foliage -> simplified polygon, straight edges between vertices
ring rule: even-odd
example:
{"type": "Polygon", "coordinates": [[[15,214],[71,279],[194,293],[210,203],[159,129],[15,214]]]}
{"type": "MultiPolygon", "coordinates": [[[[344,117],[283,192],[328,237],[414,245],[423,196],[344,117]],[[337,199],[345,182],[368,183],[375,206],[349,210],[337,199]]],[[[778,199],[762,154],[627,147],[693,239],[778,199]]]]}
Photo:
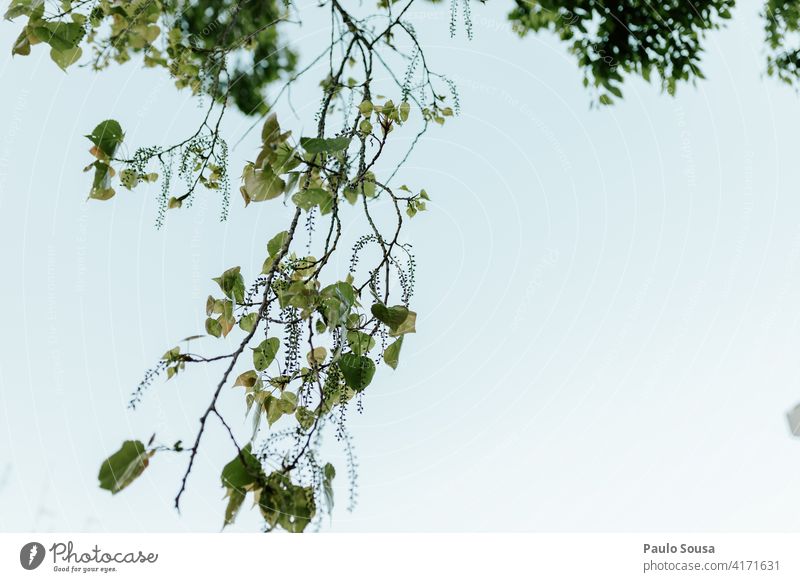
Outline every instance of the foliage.
{"type": "Polygon", "coordinates": [[[98,476],[100,487],[108,490],[115,494],[122,490],[135,480],[144,470],[148,466],[150,457],[154,454],[154,450],[147,450],[140,441],[125,441],[119,450],[102,463],[98,476]]]}
{"type": "Polygon", "coordinates": [[[785,0],[768,0],[764,6],[765,28],[768,52],[767,57],[767,70],[769,74],[775,76],[790,85],[797,87],[800,81],[800,45],[798,35],[800,28],[800,6],[797,2],[785,0]]]}
{"type": "MultiPolygon", "coordinates": [[[[129,486],[146,469],[156,452],[171,452],[189,456],[174,504],[178,509],[210,418],[221,423],[230,438],[233,458],[220,469],[226,500],[223,525],[232,524],[249,494],[269,530],[304,531],[332,510],[335,467],[318,459],[324,427],[333,426],[347,458],[351,510],[355,503],[356,460],[345,418],[354,405],[359,411],[383,364],[396,370],[409,335],[416,332],[417,313],[410,308],[415,282],[415,261],[409,244],[402,239],[404,222],[427,210],[431,198],[425,189],[389,185],[420,137],[433,124],[442,125],[461,108],[453,82],[431,70],[407,13],[416,0],[382,0],[357,12],[336,0],[322,0],[318,8],[330,13],[330,45],[305,68],[295,73],[296,58],[281,28],[297,10],[290,2],[237,0],[179,2],[175,0],[66,0],[48,5],[42,0],[12,0],[5,17],[23,23],[11,53],[28,56],[35,44],[46,44],[56,65],[64,70],[83,59],[97,71],[137,56],[145,66],[166,68],[178,88],[188,88],[207,104],[197,131],[174,144],[126,148],[124,126],[114,119],[102,120],[86,137],[91,144],[89,199],[105,201],[146,181],[162,184],[156,225],[161,226],[168,210],[189,207],[198,188],[222,193],[222,219],[226,219],[231,185],[227,146],[220,124],[231,103],[247,115],[257,115],[261,130],[259,148],[241,170],[240,192],[244,206],[267,204],[274,214],[288,207],[286,228],[265,238],[262,263],[230,267],[209,281],[204,334],[213,338],[235,337],[235,349],[206,356],[189,351],[189,343],[204,336],[194,334],[166,351],[140,384],[129,403],[135,408],[154,379],[164,372],[169,380],[198,363],[220,362],[225,369],[209,396],[190,448],[129,440],[101,464],[99,486],[115,494],[129,486]],[[272,110],[296,79],[321,63],[325,67],[315,131],[297,137],[272,110]],[[352,249],[346,277],[332,277],[330,265],[340,247],[344,213],[359,214],[364,231],[352,249]],[[243,444],[217,407],[227,384],[253,423],[243,444]],[[401,163],[390,173],[377,172],[378,160],[389,151],[400,152],[401,163]],[[401,149],[389,136],[403,126],[414,133],[411,149],[401,149]],[[392,221],[377,220],[374,208],[382,202],[392,209],[392,221]],[[265,89],[273,83],[281,86],[273,103],[264,101],[265,89]]],[[[672,94],[677,83],[703,77],[698,67],[704,35],[729,17],[734,0],[650,3],[633,0],[517,0],[509,15],[518,34],[550,29],[568,42],[601,104],[610,104],[627,74],[660,76],[663,88],[672,94]]],[[[783,45],[789,35],[797,32],[800,18],[796,3],[768,1],[768,71],[793,84],[798,78],[798,52],[783,45]]],[[[451,35],[456,31],[459,11],[472,35],[470,1],[451,1],[451,35]]]]}
{"type": "Polygon", "coordinates": [[[28,20],[11,50],[13,54],[28,55],[33,45],[44,43],[50,46],[51,59],[63,70],[77,62],[86,50],[91,53],[91,66],[99,71],[114,63],[123,63],[140,54],[145,67],[162,67],[168,70],[178,88],[189,87],[194,94],[206,93],[221,102],[228,98],[245,114],[266,113],[268,108],[263,99],[263,89],[296,66],[296,56],[280,37],[278,23],[289,21],[288,11],[281,0],[238,1],[234,0],[203,0],[192,2],[173,0],[62,0],[58,11],[47,13],[45,0],[12,0],[4,17],[11,19],[26,16],[28,20]]]}
{"type": "Polygon", "coordinates": [[[625,74],[637,74],[649,80],[652,73],[658,75],[665,90],[672,94],[678,82],[702,78],[699,63],[702,52],[702,41],[706,32],[717,28],[721,22],[729,18],[735,0],[697,0],[690,2],[679,0],[670,0],[654,3],[638,0],[515,0],[516,6],[510,16],[518,33],[523,35],[530,31],[551,30],[568,43],[584,72],[584,84],[598,89],[599,103],[610,104],[613,97],[623,97],[620,87],[625,74]]]}
{"type": "MultiPolygon", "coordinates": [[[[317,461],[321,430],[326,423],[336,423],[338,437],[346,440],[345,409],[369,387],[382,359],[396,369],[402,341],[386,342],[414,332],[415,313],[407,308],[413,286],[413,258],[399,236],[404,219],[425,209],[426,193],[414,194],[404,187],[395,191],[372,171],[392,131],[415,118],[423,126],[453,114],[427,66],[386,90],[396,93],[396,100],[374,93],[375,62],[394,52],[398,34],[417,42],[412,28],[386,7],[382,19],[357,19],[336,2],[331,4],[340,40],[332,42],[315,135],[297,137],[282,127],[274,111],[263,117],[260,148],[242,170],[240,191],[244,205],[290,200],[294,208],[288,228],[269,237],[262,265],[230,267],[213,279],[217,289],[206,301],[205,333],[218,338],[239,334],[235,351],[207,357],[173,346],[148,374],[130,404],[136,405],[152,379],[165,370],[169,379],[184,372],[189,364],[223,360],[227,366],[202,416],[175,504],[179,506],[210,416],[226,426],[237,454],[221,471],[226,495],[225,526],[233,522],[247,494],[251,492],[268,528],[301,531],[332,508],[334,467],[317,461]],[[326,280],[327,266],[341,239],[341,213],[349,208],[362,214],[369,235],[353,252],[350,272],[344,280],[326,280]],[[216,407],[223,388],[233,377],[252,422],[251,438],[242,446],[216,407]],[[372,216],[371,206],[384,199],[395,208],[396,223],[385,233],[372,216]],[[301,224],[317,242],[316,257],[296,251],[301,224]],[[403,303],[385,308],[395,286],[401,288],[403,303]],[[358,260],[368,247],[379,251],[373,264],[358,260]],[[287,429],[270,430],[279,423],[287,429]]],[[[214,67],[235,58],[241,47],[251,48],[255,59],[277,42],[276,10],[258,10],[254,3],[214,3],[213,16],[224,24],[211,36],[186,42],[201,24],[200,5],[191,5],[172,25],[165,24],[178,5],[167,2],[65,2],[57,14],[46,14],[42,3],[15,0],[7,16],[27,16],[21,43],[47,42],[56,51],[93,49],[95,68],[103,68],[111,59],[122,63],[138,52],[147,66],[164,66],[175,76],[177,85],[213,97],[198,132],[175,145],[139,148],[128,158],[119,155],[126,136],[118,120],[103,120],[86,138],[91,141],[92,199],[109,200],[121,187],[134,190],[141,182],[161,180],[165,209],[182,207],[199,186],[227,193],[226,146],[218,127],[230,101],[248,113],[265,113],[267,109],[242,105],[261,99],[263,85],[276,77],[258,64],[240,92],[235,66],[214,67]],[[170,196],[173,157],[188,186],[184,193],[170,196]],[[167,37],[160,49],[155,42],[168,27],[167,37]]],[[[146,467],[157,450],[185,452],[183,448],[128,441],[104,463],[99,476],[100,486],[115,493],[128,486],[146,467]]],[[[18,55],[30,52],[18,42],[13,49],[18,55]]],[[[54,53],[53,59],[62,66],[66,57],[54,53]]]]}

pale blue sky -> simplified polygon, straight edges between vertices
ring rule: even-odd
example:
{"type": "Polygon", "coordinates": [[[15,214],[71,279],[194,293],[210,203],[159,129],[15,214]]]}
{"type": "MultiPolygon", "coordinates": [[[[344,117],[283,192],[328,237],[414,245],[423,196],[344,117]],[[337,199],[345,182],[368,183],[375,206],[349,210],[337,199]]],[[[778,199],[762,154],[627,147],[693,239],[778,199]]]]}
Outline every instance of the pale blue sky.
{"type": "MultiPolygon", "coordinates": [[[[790,438],[783,414],[800,400],[799,330],[800,262],[800,96],[764,75],[761,23],[755,2],[737,7],[730,28],[710,36],[704,65],[707,81],[670,98],[638,80],[625,84],[625,100],[611,109],[592,110],[573,59],[548,35],[520,39],[510,33],[503,17],[510,1],[474,7],[475,40],[449,39],[447,7],[429,7],[413,16],[435,69],[451,74],[461,90],[462,116],[427,135],[398,179],[433,195],[431,211],[410,223],[408,237],[417,250],[418,334],[406,342],[398,371],[383,370],[367,393],[364,416],[350,415],[360,461],[360,504],[352,515],[344,511],[345,479],[338,479],[333,531],[532,530],[796,530],[800,524],[800,441],[790,438]]],[[[219,369],[199,368],[177,381],[155,384],[135,414],[124,407],[144,370],[178,339],[202,330],[205,296],[215,288],[210,278],[235,263],[251,274],[260,266],[267,237],[283,227],[288,210],[275,203],[242,209],[236,194],[229,222],[219,223],[219,199],[204,195],[192,209],[170,214],[165,229],[155,231],[155,190],[122,193],[109,203],[85,202],[89,181],[86,133],[105,117],[120,119],[132,144],[169,143],[193,130],[202,112],[190,97],[175,91],[164,74],[127,65],[97,76],[83,69],[60,72],[41,49],[25,59],[4,53],[0,61],[0,227],[3,321],[0,366],[0,530],[219,530],[224,505],[217,474],[231,452],[222,431],[211,428],[178,517],[171,506],[186,458],[160,456],[134,486],[113,498],[95,485],[99,462],[125,438],[191,439],[219,369]]],[[[312,78],[293,92],[299,121],[283,108],[282,117],[298,134],[317,108],[318,94],[312,78]]],[[[327,34],[312,18],[294,40],[309,57],[327,34]]],[[[255,134],[233,153],[234,173],[255,149],[255,134]]],[[[243,410],[237,393],[225,392],[222,406],[233,419],[243,410]]],[[[231,114],[224,131],[235,139],[250,122],[231,114]]],[[[19,25],[0,25],[0,46],[10,47],[19,25]]],[[[236,529],[253,530],[259,521],[253,511],[236,529]]],[[[356,220],[345,230],[352,238],[361,231],[356,220]]]]}

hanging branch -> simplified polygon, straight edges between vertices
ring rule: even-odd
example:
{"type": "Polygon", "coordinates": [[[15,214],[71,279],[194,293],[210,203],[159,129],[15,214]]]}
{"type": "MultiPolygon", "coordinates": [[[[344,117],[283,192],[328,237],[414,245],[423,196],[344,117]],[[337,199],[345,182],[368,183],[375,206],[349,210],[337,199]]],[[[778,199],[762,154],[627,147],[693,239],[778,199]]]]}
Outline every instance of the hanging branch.
{"type": "MultiPolygon", "coordinates": [[[[412,26],[403,19],[415,1],[409,0],[377,17],[361,18],[333,0],[323,6],[330,13],[330,39],[326,50],[284,82],[272,105],[287,95],[290,85],[328,58],[314,136],[297,138],[283,129],[274,111],[262,116],[261,151],[242,169],[241,195],[245,205],[289,200],[294,207],[286,229],[268,238],[262,271],[247,285],[240,266],[232,267],[214,279],[221,294],[207,298],[205,331],[209,336],[226,337],[238,327],[243,335],[231,353],[204,355],[178,345],[167,351],[138,387],[130,403],[135,408],[156,376],[166,373],[168,379],[185,372],[187,365],[225,362],[224,369],[202,413],[191,447],[129,440],[101,465],[101,486],[116,492],[128,486],[160,451],[188,453],[188,461],[173,504],[179,510],[210,422],[216,418],[228,435],[236,455],[220,472],[228,499],[224,524],[232,523],[247,494],[252,493],[269,530],[301,531],[332,508],[333,465],[318,462],[323,427],[333,424],[345,447],[352,492],[355,466],[351,440],[345,425],[348,408],[354,400],[358,410],[380,363],[396,369],[405,336],[415,332],[416,313],[407,305],[413,292],[413,256],[401,238],[404,219],[426,209],[427,192],[391,187],[377,175],[380,162],[392,148],[392,132],[414,120],[421,125],[414,131],[416,143],[432,121],[440,122],[453,113],[435,89],[434,79],[412,26]],[[330,279],[328,265],[340,250],[342,213],[360,213],[367,233],[353,249],[350,272],[344,280],[330,279]],[[218,405],[225,385],[240,388],[253,426],[243,445],[218,405]],[[378,88],[374,81],[373,63],[389,69],[388,60],[399,59],[408,65],[403,80],[378,88]],[[391,204],[395,224],[386,230],[373,211],[383,200],[391,204]],[[299,251],[298,232],[304,224],[308,234],[307,248],[319,250],[317,257],[299,251]],[[409,65],[398,47],[404,41],[415,54],[409,65]],[[366,258],[370,246],[379,251],[371,265],[366,258]],[[397,93],[397,100],[376,96],[381,92],[397,93]],[[402,296],[392,301],[394,289],[399,286],[402,296]]],[[[257,17],[243,0],[226,4],[226,12],[218,11],[213,43],[186,37],[183,25],[172,27],[162,49],[154,42],[169,25],[168,4],[132,3],[110,9],[105,3],[92,4],[89,17],[80,16],[89,3],[75,3],[50,16],[30,11],[26,35],[37,34],[41,23],[74,34],[78,51],[83,41],[95,51],[93,66],[102,69],[111,59],[126,60],[132,52],[141,52],[146,63],[167,68],[179,86],[185,85],[209,101],[196,132],[171,146],[139,147],[130,155],[121,155],[125,132],[116,120],[105,120],[91,134],[94,178],[89,198],[106,201],[116,195],[115,180],[130,190],[145,182],[162,183],[157,226],[163,225],[167,211],[191,202],[200,187],[222,191],[225,220],[230,186],[227,142],[220,130],[230,102],[241,96],[230,64],[236,55],[290,20],[288,14],[272,9],[257,17]],[[175,194],[171,178],[174,159],[185,187],[175,194]],[[110,32],[102,26],[106,19],[113,21],[110,32]]],[[[400,150],[403,162],[411,151],[400,150]]]]}

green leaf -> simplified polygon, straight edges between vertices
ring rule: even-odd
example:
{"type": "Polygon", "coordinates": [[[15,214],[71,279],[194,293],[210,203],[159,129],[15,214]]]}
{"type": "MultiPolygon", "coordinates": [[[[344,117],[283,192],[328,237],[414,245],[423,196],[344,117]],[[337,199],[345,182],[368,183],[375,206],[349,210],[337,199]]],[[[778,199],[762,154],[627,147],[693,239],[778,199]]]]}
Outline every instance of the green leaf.
{"type": "Polygon", "coordinates": [[[289,236],[287,231],[282,231],[273,237],[268,243],[267,248],[269,256],[273,257],[277,256],[279,252],[285,243],[289,236]]]}
{"type": "Polygon", "coordinates": [[[407,307],[400,305],[389,307],[381,303],[377,303],[371,306],[371,311],[374,317],[389,327],[393,331],[397,329],[407,318],[409,314],[409,311],[407,307]]]}
{"type": "Polygon", "coordinates": [[[370,116],[373,110],[373,105],[371,101],[365,99],[359,106],[359,112],[366,117],[370,116]]]}
{"type": "Polygon", "coordinates": [[[281,135],[280,126],[276,114],[273,112],[268,115],[262,128],[262,142],[266,144],[271,144],[279,141],[281,135]]]}
{"type": "Polygon", "coordinates": [[[359,193],[355,190],[351,188],[344,188],[342,193],[345,199],[352,205],[353,205],[357,202],[359,193]]]}
{"type": "Polygon", "coordinates": [[[347,149],[350,143],[350,138],[345,137],[331,138],[310,138],[304,137],[299,140],[301,145],[309,154],[333,153],[347,149]]]}
{"type": "Polygon", "coordinates": [[[254,312],[244,316],[240,318],[239,324],[240,328],[247,332],[251,331],[255,328],[257,324],[259,319],[258,312],[254,312]]]}
{"type": "Polygon", "coordinates": [[[369,119],[363,119],[359,124],[359,131],[364,134],[367,135],[371,134],[373,130],[373,127],[369,119]]]}
{"type": "MultiPolygon", "coordinates": [[[[317,303],[318,293],[315,289],[313,283],[306,284],[301,281],[294,281],[286,288],[277,290],[281,307],[282,308],[289,306],[295,307],[303,310],[307,316],[309,310],[313,310],[317,303]]],[[[296,270],[294,275],[301,276],[305,276],[296,270]]]]}
{"type": "Polygon", "coordinates": [[[265,398],[263,405],[264,410],[266,411],[268,423],[271,426],[281,418],[285,412],[284,406],[281,399],[268,394],[265,398]]]}
{"type": "Polygon", "coordinates": [[[358,355],[364,355],[375,346],[375,339],[368,334],[358,331],[348,331],[346,337],[351,350],[353,352],[358,355]]]}
{"type": "Polygon", "coordinates": [[[44,6],[44,0],[12,0],[4,16],[5,20],[12,20],[22,15],[30,15],[37,10],[43,10],[44,6]]]}
{"type": "Polygon", "coordinates": [[[58,51],[67,51],[77,47],[84,34],[83,26],[74,22],[45,22],[40,25],[33,28],[33,32],[36,37],[58,51]]]}
{"type": "Polygon", "coordinates": [[[271,168],[256,169],[252,164],[248,164],[245,168],[243,173],[244,183],[243,189],[249,200],[255,202],[260,202],[276,198],[282,194],[287,184],[280,178],[275,175],[271,168]]]}
{"type": "Polygon", "coordinates": [[[92,199],[104,201],[111,199],[115,194],[115,189],[108,187],[110,188],[93,188],[90,192],[89,198],[92,199]]]}
{"type": "Polygon", "coordinates": [[[312,486],[304,487],[293,484],[287,474],[276,471],[268,476],[264,487],[260,493],[258,501],[262,515],[270,527],[279,526],[292,533],[301,533],[317,513],[312,486]]]}
{"type": "Polygon", "coordinates": [[[262,265],[262,269],[261,274],[266,274],[270,272],[273,268],[274,264],[274,258],[272,257],[267,257],[262,265]]]}
{"type": "Polygon", "coordinates": [[[140,180],[138,172],[130,169],[126,169],[120,172],[119,176],[121,184],[126,188],[130,190],[136,187],[140,180]]]}
{"type": "Polygon", "coordinates": [[[215,309],[219,309],[220,313],[221,313],[217,321],[220,325],[220,331],[223,336],[227,336],[232,329],[236,322],[236,320],[233,314],[233,302],[229,300],[225,299],[218,302],[218,305],[215,305],[215,309]]]}
{"type": "Polygon", "coordinates": [[[25,56],[29,55],[31,51],[31,44],[26,27],[20,34],[17,38],[12,48],[12,55],[16,55],[19,54],[25,56]]]}
{"type": "Polygon", "coordinates": [[[240,272],[240,267],[236,266],[227,270],[219,277],[213,279],[220,287],[223,292],[228,298],[234,300],[238,305],[244,302],[245,287],[243,278],[240,272]]]}
{"type": "Polygon", "coordinates": [[[299,424],[303,429],[307,431],[314,425],[315,419],[315,414],[306,407],[301,406],[296,409],[295,416],[299,424]]]}
{"type": "Polygon", "coordinates": [[[320,293],[322,300],[322,310],[328,325],[332,328],[337,326],[345,321],[356,301],[354,289],[351,284],[343,281],[339,281],[322,289],[320,293]]]}
{"type": "Polygon", "coordinates": [[[117,452],[113,454],[102,463],[98,476],[100,488],[108,490],[115,494],[131,484],[144,470],[148,466],[150,457],[154,454],[154,451],[147,451],[143,442],[137,441],[125,441],[117,452]]]}
{"type": "Polygon", "coordinates": [[[241,454],[237,454],[234,459],[224,466],[221,475],[221,479],[223,487],[243,492],[248,490],[265,478],[260,463],[251,452],[251,444],[247,444],[241,451],[241,454]]]}
{"type": "Polygon", "coordinates": [[[262,342],[258,347],[253,349],[253,360],[256,370],[262,371],[268,367],[273,361],[277,353],[280,346],[280,340],[277,338],[268,338],[262,342]]]}
{"type": "Polygon", "coordinates": [[[325,360],[327,356],[327,352],[326,348],[322,347],[316,347],[313,351],[309,351],[307,355],[307,360],[309,364],[312,368],[321,365],[325,360]]]}
{"type": "Polygon", "coordinates": [[[360,356],[353,353],[346,353],[341,356],[337,363],[347,385],[357,392],[364,390],[370,383],[375,373],[375,364],[372,359],[365,356],[360,356]]]}
{"type": "Polygon", "coordinates": [[[288,391],[284,391],[281,395],[279,405],[283,413],[288,414],[292,414],[296,411],[297,405],[297,396],[295,393],[288,391]]]}
{"type": "MultiPolygon", "coordinates": [[[[410,112],[410,104],[404,101],[400,104],[399,109],[400,118],[404,122],[407,120],[410,112]]],[[[444,110],[449,110],[449,114],[452,115],[452,111],[449,107],[444,110]]],[[[448,115],[446,112],[443,114],[448,115]]]]}
{"type": "Polygon", "coordinates": [[[81,47],[75,47],[63,50],[59,50],[55,48],[51,48],[50,54],[51,58],[61,69],[66,71],[68,67],[78,61],[82,55],[82,51],[81,47]]]}
{"type": "Polygon", "coordinates": [[[384,350],[383,356],[384,362],[393,369],[396,369],[399,362],[399,356],[403,341],[403,337],[401,336],[384,350]]]}
{"type": "Polygon", "coordinates": [[[304,190],[300,190],[292,196],[292,202],[303,210],[307,211],[316,206],[320,207],[322,214],[326,214],[331,210],[333,199],[332,194],[322,188],[312,188],[304,190]]]}
{"type": "Polygon", "coordinates": [[[248,389],[253,388],[259,380],[258,374],[254,370],[250,370],[243,373],[238,376],[233,386],[242,386],[248,389]]]}
{"type": "Polygon", "coordinates": [[[205,322],[205,326],[206,332],[215,337],[219,338],[222,334],[222,327],[219,321],[215,319],[208,317],[205,322]]]}
{"type": "Polygon", "coordinates": [[[233,524],[240,509],[246,497],[246,493],[237,489],[230,488],[227,493],[228,499],[228,503],[226,507],[224,524],[223,527],[233,524]]]}
{"type": "Polygon", "coordinates": [[[330,463],[326,463],[323,470],[323,488],[327,507],[329,512],[333,509],[334,503],[334,496],[332,482],[336,474],[334,466],[330,463]]]}
{"type": "Polygon", "coordinates": [[[95,170],[92,187],[89,196],[90,199],[107,200],[115,195],[115,190],[110,186],[111,168],[108,164],[100,160],[96,160],[86,168],[87,171],[93,167],[95,170]]]}
{"type": "Polygon", "coordinates": [[[85,136],[108,158],[112,158],[117,148],[122,141],[124,136],[121,126],[116,120],[106,120],[97,125],[90,135],[85,136]]]}
{"type": "Polygon", "coordinates": [[[405,334],[412,333],[416,332],[415,326],[417,314],[413,311],[409,311],[407,317],[402,324],[401,324],[395,329],[389,333],[390,336],[395,337],[401,336],[405,334]]]}
{"type": "Polygon", "coordinates": [[[364,177],[360,184],[361,189],[363,193],[367,198],[371,198],[375,197],[376,193],[376,185],[375,176],[373,172],[369,171],[364,174],[364,177]]]}
{"type": "Polygon", "coordinates": [[[315,515],[316,509],[313,493],[311,486],[304,488],[297,486],[291,491],[291,497],[287,496],[289,500],[288,507],[288,511],[283,512],[279,520],[279,525],[291,533],[302,533],[315,515]]]}

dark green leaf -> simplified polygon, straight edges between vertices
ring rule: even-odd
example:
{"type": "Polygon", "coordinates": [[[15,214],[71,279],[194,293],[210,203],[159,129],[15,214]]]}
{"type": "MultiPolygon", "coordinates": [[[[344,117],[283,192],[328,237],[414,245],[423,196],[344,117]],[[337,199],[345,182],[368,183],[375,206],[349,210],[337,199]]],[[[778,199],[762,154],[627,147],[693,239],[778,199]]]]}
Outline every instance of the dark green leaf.
{"type": "Polygon", "coordinates": [[[247,444],[231,461],[224,466],[221,475],[222,486],[226,488],[244,492],[251,489],[264,480],[264,474],[260,463],[251,452],[251,444],[247,444]]]}
{"type": "Polygon", "coordinates": [[[259,507],[264,518],[271,527],[279,526],[292,533],[298,533],[302,532],[314,516],[316,511],[312,487],[302,487],[292,483],[288,475],[275,471],[267,477],[266,485],[261,492],[259,499],[259,507]]]}
{"type": "Polygon", "coordinates": [[[347,353],[342,355],[338,361],[338,365],[347,385],[358,393],[363,390],[370,384],[375,372],[375,365],[372,359],[365,356],[359,356],[353,353],[347,353]]]}
{"type": "Polygon", "coordinates": [[[245,285],[244,280],[240,272],[240,267],[236,266],[227,270],[219,277],[212,279],[218,284],[225,295],[239,304],[244,302],[245,285]]]}
{"type": "Polygon", "coordinates": [[[393,331],[397,329],[407,318],[409,314],[409,310],[404,306],[400,305],[389,307],[381,303],[377,303],[371,306],[371,313],[380,321],[388,326],[393,331]]]}
{"type": "Polygon", "coordinates": [[[124,135],[120,125],[116,120],[106,120],[97,125],[90,135],[85,136],[93,142],[98,149],[108,158],[112,158],[117,148],[123,139],[124,135]]]}
{"type": "Polygon", "coordinates": [[[58,51],[67,51],[73,49],[77,46],[84,34],[84,29],[80,24],[73,22],[46,22],[33,28],[33,32],[37,38],[48,44],[54,49],[58,51]]]}
{"type": "Polygon", "coordinates": [[[350,143],[350,138],[344,137],[339,137],[337,138],[301,138],[300,141],[302,147],[310,154],[329,153],[333,153],[347,149],[350,143]]]}
{"type": "Polygon", "coordinates": [[[277,353],[280,346],[280,340],[277,338],[268,338],[262,342],[258,347],[253,349],[253,360],[256,370],[262,371],[268,367],[273,361],[277,353]]]}
{"type": "Polygon", "coordinates": [[[101,466],[98,476],[100,488],[108,490],[115,494],[129,485],[142,473],[149,463],[149,459],[155,451],[147,451],[143,442],[137,441],[125,441],[119,450],[104,461],[101,466]]]}
{"type": "Polygon", "coordinates": [[[215,319],[211,318],[207,318],[205,322],[205,326],[206,332],[215,337],[219,338],[222,334],[222,327],[219,321],[215,319]]]}
{"type": "Polygon", "coordinates": [[[393,337],[397,337],[406,334],[411,333],[415,333],[416,331],[415,327],[417,314],[413,311],[409,311],[408,315],[404,321],[394,330],[390,331],[389,335],[393,337]]]}

